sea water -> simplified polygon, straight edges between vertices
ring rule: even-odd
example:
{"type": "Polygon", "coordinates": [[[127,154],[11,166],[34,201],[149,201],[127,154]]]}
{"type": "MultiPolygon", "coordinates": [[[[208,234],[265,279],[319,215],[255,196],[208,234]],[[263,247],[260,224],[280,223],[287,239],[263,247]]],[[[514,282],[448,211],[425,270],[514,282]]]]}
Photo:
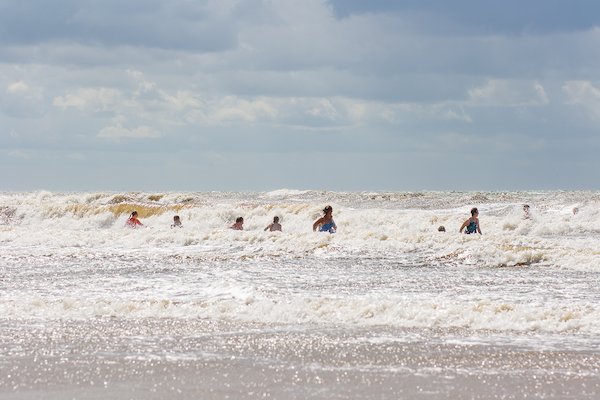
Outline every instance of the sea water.
{"type": "Polygon", "coordinates": [[[256,193],[50,193],[0,193],[0,397],[4,399],[62,398],[274,398],[278,399],[387,398],[597,398],[600,393],[600,192],[457,192],[371,193],[280,190],[256,193]],[[313,232],[312,224],[330,204],[338,230],[335,234],[313,232]],[[461,235],[458,230],[474,206],[478,207],[482,235],[461,235]],[[144,226],[135,230],[124,226],[128,215],[136,209],[144,226]],[[280,217],[283,232],[263,231],[276,215],[280,217]],[[238,216],[244,217],[244,231],[228,229],[238,216]],[[174,214],[181,217],[183,228],[171,228],[174,214]]]}

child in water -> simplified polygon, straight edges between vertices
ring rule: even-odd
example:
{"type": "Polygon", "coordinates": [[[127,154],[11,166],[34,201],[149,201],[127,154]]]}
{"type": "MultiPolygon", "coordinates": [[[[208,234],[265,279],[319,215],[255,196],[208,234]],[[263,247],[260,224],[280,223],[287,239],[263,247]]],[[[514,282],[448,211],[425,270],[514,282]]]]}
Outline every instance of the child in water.
{"type": "Polygon", "coordinates": [[[463,229],[465,229],[466,227],[465,233],[467,234],[471,234],[476,232],[480,234],[482,234],[480,228],[478,217],[478,209],[475,207],[471,209],[471,217],[464,222],[460,228],[459,232],[462,233],[463,229]]]}
{"type": "Polygon", "coordinates": [[[130,216],[130,217],[126,222],[126,226],[130,227],[135,228],[139,226],[143,226],[143,225],[139,220],[137,217],[138,215],[137,211],[133,211],[130,216]]]}
{"type": "Polygon", "coordinates": [[[243,217],[238,217],[235,222],[230,228],[234,230],[243,230],[243,225],[244,221],[243,217]]]}
{"type": "Polygon", "coordinates": [[[270,231],[282,231],[282,227],[280,223],[279,222],[279,217],[277,216],[276,215],[273,219],[273,223],[269,224],[264,230],[265,231],[269,230],[270,231]]]}
{"type": "Polygon", "coordinates": [[[173,218],[173,225],[172,223],[171,228],[173,228],[177,227],[182,228],[182,223],[179,216],[177,215],[176,214],[173,218]]]}

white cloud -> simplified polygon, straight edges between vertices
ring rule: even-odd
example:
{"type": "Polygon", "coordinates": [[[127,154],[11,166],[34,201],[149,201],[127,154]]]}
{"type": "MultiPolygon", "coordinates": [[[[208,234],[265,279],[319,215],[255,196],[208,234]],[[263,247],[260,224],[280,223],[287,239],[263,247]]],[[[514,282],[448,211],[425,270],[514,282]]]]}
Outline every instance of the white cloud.
{"type": "Polygon", "coordinates": [[[267,101],[263,99],[249,100],[245,100],[233,96],[222,99],[217,105],[212,114],[215,122],[239,121],[254,122],[262,118],[273,118],[277,113],[274,107],[267,101]]]}
{"type": "Polygon", "coordinates": [[[468,103],[472,106],[502,106],[506,107],[529,106],[536,106],[545,105],[549,102],[548,97],[544,88],[539,82],[527,82],[511,80],[507,80],[489,79],[485,85],[474,88],[468,91],[468,103]]]}
{"type": "Polygon", "coordinates": [[[30,89],[28,85],[24,82],[23,81],[20,81],[9,84],[6,90],[7,93],[21,93],[28,92],[30,89]]]}
{"type": "Polygon", "coordinates": [[[117,124],[113,126],[109,126],[101,129],[97,136],[100,138],[105,139],[116,141],[120,141],[122,139],[145,139],[158,138],[162,136],[159,132],[150,127],[146,126],[140,126],[136,128],[129,129],[124,127],[120,124],[117,124]]]}
{"type": "Polygon", "coordinates": [[[468,107],[464,102],[452,101],[429,104],[411,103],[402,103],[390,104],[378,102],[374,102],[366,103],[365,106],[368,111],[364,113],[364,118],[370,121],[383,121],[393,125],[398,125],[410,121],[414,123],[418,121],[423,121],[430,123],[437,121],[443,123],[446,121],[457,121],[463,123],[471,123],[474,121],[467,111],[468,107]]]}
{"type": "Polygon", "coordinates": [[[38,118],[44,114],[45,106],[44,101],[43,88],[36,85],[32,85],[22,80],[8,82],[4,93],[0,93],[0,111],[13,117],[22,118],[38,118]]]}
{"type": "Polygon", "coordinates": [[[21,80],[8,84],[5,91],[8,97],[13,101],[39,102],[43,99],[43,91],[41,87],[36,87],[31,85],[24,81],[21,80]]]}
{"type": "Polygon", "coordinates": [[[562,88],[567,97],[567,102],[570,104],[578,104],[586,106],[591,106],[592,109],[597,109],[600,102],[600,89],[596,87],[589,81],[567,81],[562,88]]]}
{"type": "Polygon", "coordinates": [[[307,110],[307,114],[314,117],[318,117],[330,120],[335,120],[339,118],[339,114],[336,108],[329,99],[319,99],[313,107],[307,110]]]}
{"type": "Polygon", "coordinates": [[[444,118],[448,119],[449,120],[455,120],[464,122],[468,123],[472,123],[473,121],[470,115],[468,115],[462,107],[455,109],[449,108],[442,114],[444,118]]]}
{"type": "Polygon", "coordinates": [[[225,123],[234,123],[238,122],[251,123],[259,123],[267,121],[273,121],[279,114],[279,106],[275,100],[267,98],[245,99],[235,96],[228,96],[217,98],[209,98],[203,99],[190,93],[181,92],[174,96],[165,96],[172,106],[185,115],[185,120],[189,123],[210,126],[225,123]]]}
{"type": "Polygon", "coordinates": [[[75,108],[84,111],[89,111],[94,112],[112,110],[123,101],[121,91],[109,88],[81,88],[67,92],[67,94],[63,96],[54,97],[53,105],[64,110],[71,108],[75,108]]]}
{"type": "Polygon", "coordinates": [[[596,87],[589,81],[567,81],[562,88],[567,97],[567,103],[573,105],[581,106],[592,118],[600,119],[600,89],[596,87]]]}
{"type": "Polygon", "coordinates": [[[164,99],[166,107],[170,108],[173,112],[186,112],[190,110],[199,109],[205,107],[205,101],[192,92],[188,91],[177,91],[173,96],[161,91],[163,100],[164,99]]]}

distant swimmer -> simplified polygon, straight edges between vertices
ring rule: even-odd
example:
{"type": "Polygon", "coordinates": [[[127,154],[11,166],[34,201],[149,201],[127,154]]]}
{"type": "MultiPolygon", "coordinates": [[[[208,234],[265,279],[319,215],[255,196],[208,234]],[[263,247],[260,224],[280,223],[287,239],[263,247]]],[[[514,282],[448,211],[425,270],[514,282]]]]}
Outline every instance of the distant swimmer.
{"type": "Polygon", "coordinates": [[[273,218],[273,222],[266,227],[265,227],[264,231],[268,231],[266,230],[273,231],[282,231],[282,227],[280,223],[279,222],[279,218],[280,217],[276,216],[273,218]]]}
{"type": "Polygon", "coordinates": [[[442,225],[441,224],[438,228],[438,232],[446,232],[446,230],[444,226],[442,225]]]}
{"type": "Polygon", "coordinates": [[[523,218],[526,219],[531,219],[530,208],[531,207],[527,204],[524,204],[523,207],[523,211],[524,213],[523,218]]]}
{"type": "Polygon", "coordinates": [[[173,225],[172,223],[171,228],[173,228],[177,227],[181,228],[183,227],[182,223],[180,219],[180,216],[176,215],[173,218],[173,225]]]}
{"type": "Polygon", "coordinates": [[[320,230],[318,231],[323,232],[336,233],[337,227],[333,219],[332,214],[333,210],[331,206],[327,205],[323,210],[324,216],[316,220],[313,225],[313,231],[320,230]]]}
{"type": "Polygon", "coordinates": [[[243,217],[238,217],[235,222],[230,228],[234,230],[243,230],[243,225],[244,221],[243,217]]]}
{"type": "Polygon", "coordinates": [[[143,226],[143,225],[139,220],[137,211],[133,211],[130,216],[130,217],[126,222],[126,226],[130,227],[135,228],[139,226],[143,226]]]}
{"type": "Polygon", "coordinates": [[[480,228],[478,217],[479,213],[477,208],[472,208],[471,211],[471,217],[464,222],[460,228],[459,232],[462,233],[463,229],[465,229],[466,227],[465,233],[467,234],[471,234],[476,232],[480,234],[482,234],[480,228]]]}

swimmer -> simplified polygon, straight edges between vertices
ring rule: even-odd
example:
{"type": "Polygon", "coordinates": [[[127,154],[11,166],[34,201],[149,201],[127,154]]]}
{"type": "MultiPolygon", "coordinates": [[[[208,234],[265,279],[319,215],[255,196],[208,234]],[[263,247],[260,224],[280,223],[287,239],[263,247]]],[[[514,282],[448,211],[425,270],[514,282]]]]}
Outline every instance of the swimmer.
{"type": "Polygon", "coordinates": [[[173,225],[172,223],[171,228],[173,228],[177,227],[182,228],[182,223],[180,219],[180,216],[176,215],[173,218],[173,225]]]}
{"type": "Polygon", "coordinates": [[[244,221],[243,217],[238,217],[235,222],[230,228],[234,230],[243,230],[243,225],[244,221]]]}
{"type": "Polygon", "coordinates": [[[279,218],[280,217],[276,216],[273,218],[273,222],[266,227],[265,227],[264,231],[268,231],[266,230],[273,231],[282,231],[282,227],[280,223],[279,222],[279,218]]]}
{"type": "Polygon", "coordinates": [[[444,226],[442,225],[438,227],[438,232],[446,232],[446,230],[444,226]]]}
{"type": "Polygon", "coordinates": [[[529,219],[531,218],[530,211],[530,206],[528,204],[524,204],[523,207],[524,214],[523,218],[525,219],[529,219]]]}
{"type": "Polygon", "coordinates": [[[471,209],[471,217],[464,222],[460,228],[459,232],[462,233],[463,229],[465,229],[466,227],[465,233],[467,234],[471,234],[476,232],[480,234],[482,234],[480,228],[478,217],[479,213],[478,214],[478,209],[475,207],[471,209]]]}
{"type": "Polygon", "coordinates": [[[126,226],[130,227],[135,228],[139,226],[143,226],[143,225],[139,220],[137,217],[138,215],[137,211],[133,211],[130,216],[130,217],[126,222],[126,226]]]}
{"type": "Polygon", "coordinates": [[[333,219],[332,214],[333,210],[331,206],[327,205],[323,210],[324,216],[316,220],[313,225],[313,231],[319,230],[321,232],[325,232],[334,233],[337,231],[337,227],[333,219]]]}

